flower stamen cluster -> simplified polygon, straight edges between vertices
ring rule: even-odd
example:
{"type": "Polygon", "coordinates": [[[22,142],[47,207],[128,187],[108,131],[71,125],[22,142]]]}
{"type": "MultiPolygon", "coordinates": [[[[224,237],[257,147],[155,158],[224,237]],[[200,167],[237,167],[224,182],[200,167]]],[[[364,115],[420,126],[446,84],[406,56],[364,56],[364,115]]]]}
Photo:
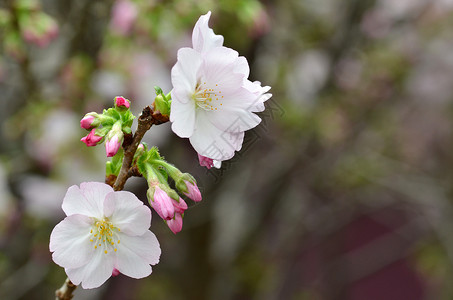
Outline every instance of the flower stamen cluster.
{"type": "MultiPolygon", "coordinates": [[[[213,88],[206,88],[206,81],[202,84],[198,83],[194,93],[192,97],[198,107],[202,109],[207,111],[211,111],[218,110],[218,106],[222,106],[223,104],[221,101],[223,97],[221,90],[217,90],[213,88]]],[[[214,85],[218,88],[218,83],[214,85]]]]}
{"type": "Polygon", "coordinates": [[[107,218],[103,218],[102,220],[95,220],[93,228],[89,231],[92,236],[90,239],[90,242],[94,242],[94,249],[102,248],[102,249],[106,255],[109,249],[110,251],[113,247],[113,251],[117,252],[116,244],[120,244],[120,239],[118,233],[120,232],[120,228],[113,225],[111,221],[107,218]]]}

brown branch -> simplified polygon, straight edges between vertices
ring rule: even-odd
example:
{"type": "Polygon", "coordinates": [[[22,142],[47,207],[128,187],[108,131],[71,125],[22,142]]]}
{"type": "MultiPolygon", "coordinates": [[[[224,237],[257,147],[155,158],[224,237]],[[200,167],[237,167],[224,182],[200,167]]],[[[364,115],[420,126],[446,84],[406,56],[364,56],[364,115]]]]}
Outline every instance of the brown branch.
{"type": "Polygon", "coordinates": [[[56,298],[56,300],[70,300],[73,298],[73,294],[72,294],[77,287],[76,285],[75,285],[67,278],[65,282],[62,287],[55,292],[56,298]]]}
{"type": "Polygon", "coordinates": [[[133,168],[131,169],[134,156],[137,149],[145,133],[150,129],[153,124],[158,125],[169,121],[168,116],[162,115],[157,111],[155,112],[148,106],[143,109],[142,113],[138,119],[138,124],[137,129],[133,137],[132,141],[129,146],[124,147],[124,157],[121,169],[119,174],[113,186],[115,191],[119,191],[123,189],[126,182],[129,177],[133,176],[137,176],[136,172],[133,168]]]}

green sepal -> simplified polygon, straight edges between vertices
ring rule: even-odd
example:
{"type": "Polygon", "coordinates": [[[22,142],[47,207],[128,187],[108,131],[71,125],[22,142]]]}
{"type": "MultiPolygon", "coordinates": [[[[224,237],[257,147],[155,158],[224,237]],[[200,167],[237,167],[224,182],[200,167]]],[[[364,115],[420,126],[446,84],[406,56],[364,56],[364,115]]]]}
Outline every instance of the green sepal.
{"type": "Polygon", "coordinates": [[[112,160],[106,162],[106,176],[108,176],[113,175],[118,176],[122,166],[122,162],[124,157],[124,154],[122,148],[120,147],[116,155],[112,157],[112,160]]]}
{"type": "Polygon", "coordinates": [[[154,86],[154,88],[157,96],[158,95],[163,95],[163,93],[162,89],[158,86],[154,86]]]}

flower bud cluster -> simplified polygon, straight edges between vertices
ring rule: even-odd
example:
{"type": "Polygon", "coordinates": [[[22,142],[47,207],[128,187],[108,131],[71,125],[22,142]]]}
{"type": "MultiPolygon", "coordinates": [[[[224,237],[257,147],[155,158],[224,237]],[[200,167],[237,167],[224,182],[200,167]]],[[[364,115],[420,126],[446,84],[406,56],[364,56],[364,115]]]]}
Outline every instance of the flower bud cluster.
{"type": "Polygon", "coordinates": [[[155,111],[159,111],[162,115],[168,116],[170,115],[171,105],[171,93],[165,95],[160,87],[156,86],[155,87],[156,97],[154,101],[153,106],[155,111]]]}
{"type": "Polygon", "coordinates": [[[89,134],[81,139],[88,147],[97,145],[105,141],[106,157],[112,157],[116,155],[123,142],[125,134],[131,134],[131,127],[133,120],[135,117],[130,111],[130,101],[121,96],[114,97],[114,107],[103,111],[102,115],[95,112],[91,112],[85,115],[80,122],[80,125],[82,129],[90,130],[89,134]]]}
{"type": "Polygon", "coordinates": [[[148,151],[146,151],[146,146],[141,146],[145,148],[140,150],[140,154],[136,159],[136,165],[141,174],[146,178],[149,186],[147,195],[150,205],[156,212],[167,224],[171,231],[176,234],[182,230],[184,214],[188,207],[181,194],[196,202],[200,202],[202,198],[198,187],[196,181],[193,176],[187,173],[183,173],[173,165],[165,161],[160,155],[157,148],[153,147],[148,151]],[[175,188],[170,187],[168,180],[169,177],[174,180],[174,184],[175,188]]]}

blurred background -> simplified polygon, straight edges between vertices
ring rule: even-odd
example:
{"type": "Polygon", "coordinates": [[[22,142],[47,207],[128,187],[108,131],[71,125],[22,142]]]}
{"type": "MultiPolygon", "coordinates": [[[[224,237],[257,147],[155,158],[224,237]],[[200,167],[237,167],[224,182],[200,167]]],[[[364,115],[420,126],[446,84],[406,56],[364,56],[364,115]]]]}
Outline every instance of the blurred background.
{"type": "MultiPolygon", "coordinates": [[[[114,96],[122,95],[131,100],[135,115],[153,102],[155,84],[170,92],[170,71],[180,47],[191,46],[191,30],[200,15],[212,10],[211,27],[226,38],[224,44],[249,59],[252,78],[272,87],[273,97],[267,102],[260,126],[246,133],[243,149],[219,170],[201,168],[188,140],[176,137],[168,124],[153,127],[144,140],[150,145],[157,145],[167,160],[197,178],[204,199],[185,213],[183,230],[176,237],[156,214],[151,227],[162,245],[161,260],[147,279],[136,280],[120,275],[96,290],[76,290],[75,299],[352,299],[453,299],[453,125],[453,0],[292,0],[278,1],[238,0],[168,0],[65,1],[51,0],[0,0],[0,299],[51,299],[66,277],[63,269],[53,263],[48,248],[50,231],[64,216],[60,204],[68,187],[86,181],[103,181],[106,160],[103,146],[88,148],[79,140],[87,133],[78,126],[83,114],[112,106],[114,96]]],[[[131,178],[125,187],[146,203],[146,182],[141,178],[131,178]]]]}

